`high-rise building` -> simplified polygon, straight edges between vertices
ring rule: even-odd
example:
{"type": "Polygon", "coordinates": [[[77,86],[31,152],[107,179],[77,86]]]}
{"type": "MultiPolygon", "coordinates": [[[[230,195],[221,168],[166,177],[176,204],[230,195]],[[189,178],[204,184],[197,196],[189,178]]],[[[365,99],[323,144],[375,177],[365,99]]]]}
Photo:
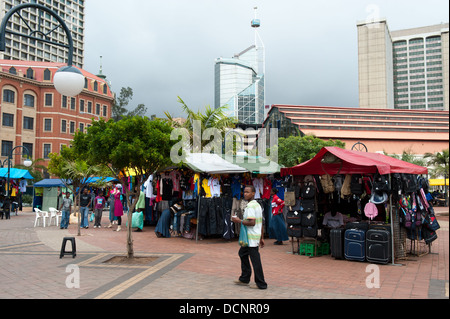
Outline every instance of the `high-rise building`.
{"type": "Polygon", "coordinates": [[[357,24],[358,31],[360,108],[416,109],[431,110],[449,110],[449,23],[395,31],[390,31],[385,19],[374,21],[364,21],[357,24]]]}
{"type": "Polygon", "coordinates": [[[265,105],[265,61],[264,46],[257,31],[260,25],[260,20],[255,18],[252,22],[252,26],[255,30],[255,44],[231,58],[218,58],[215,62],[215,108],[226,107],[229,115],[237,118],[240,123],[249,124],[260,124],[264,121],[265,105]]]}
{"type": "MultiPolygon", "coordinates": [[[[84,0],[36,0],[32,1],[4,0],[0,0],[0,19],[2,20],[7,12],[19,4],[31,2],[43,5],[51,9],[64,20],[72,35],[74,48],[73,57],[73,64],[83,69],[84,61],[84,0]]],[[[0,59],[47,62],[67,63],[68,57],[68,49],[40,41],[6,33],[6,52],[0,52],[0,59]]],[[[51,34],[52,39],[56,39],[62,43],[67,44],[66,35],[63,29],[58,27],[59,23],[47,12],[43,13],[35,8],[28,8],[20,11],[20,16],[16,13],[9,19],[7,28],[17,33],[25,34],[29,34],[35,31],[33,35],[42,40],[44,34],[51,34]]]]}

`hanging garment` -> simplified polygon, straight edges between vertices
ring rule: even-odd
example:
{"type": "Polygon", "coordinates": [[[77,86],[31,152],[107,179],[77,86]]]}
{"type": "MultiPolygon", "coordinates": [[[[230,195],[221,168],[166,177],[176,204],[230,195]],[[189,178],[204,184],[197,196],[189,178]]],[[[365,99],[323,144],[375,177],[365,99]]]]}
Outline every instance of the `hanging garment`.
{"type": "Polygon", "coordinates": [[[207,177],[206,179],[205,177],[202,181],[202,188],[204,191],[206,195],[204,196],[207,198],[211,198],[211,191],[207,177]]]}
{"type": "Polygon", "coordinates": [[[239,200],[241,199],[241,179],[240,177],[236,175],[235,177],[234,175],[231,181],[231,185],[232,197],[233,197],[239,200]]]}

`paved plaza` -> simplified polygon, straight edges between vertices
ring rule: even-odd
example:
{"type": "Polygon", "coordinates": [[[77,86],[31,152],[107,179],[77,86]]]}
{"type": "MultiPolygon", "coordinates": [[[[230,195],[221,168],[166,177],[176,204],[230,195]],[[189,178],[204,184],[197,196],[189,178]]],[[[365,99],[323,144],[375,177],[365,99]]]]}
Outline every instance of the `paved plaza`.
{"type": "MultiPolygon", "coordinates": [[[[0,299],[211,299],[360,299],[449,299],[449,259],[448,209],[436,209],[441,228],[438,232],[439,238],[433,243],[431,253],[420,257],[410,256],[406,259],[397,261],[395,265],[379,265],[375,268],[379,273],[379,288],[367,283],[374,271],[369,263],[336,260],[330,256],[310,257],[292,254],[291,243],[286,242],[283,246],[272,245],[274,240],[266,239],[266,247],[261,250],[262,262],[266,279],[269,287],[266,291],[233,284],[240,274],[240,265],[237,240],[230,242],[220,239],[207,239],[198,241],[181,238],[156,238],[153,227],[145,227],[143,232],[133,232],[135,255],[144,261],[139,264],[127,265],[108,262],[111,258],[126,255],[126,231],[117,232],[105,227],[98,229],[81,229],[81,236],[77,236],[77,225],[70,225],[68,230],[61,230],[55,226],[34,228],[35,215],[30,209],[8,220],[0,220],[0,299]],[[69,236],[76,237],[77,253],[75,258],[68,256],[60,259],[60,251],[63,238],[69,236]]],[[[108,224],[105,212],[103,220],[104,227],[108,224]]]]}

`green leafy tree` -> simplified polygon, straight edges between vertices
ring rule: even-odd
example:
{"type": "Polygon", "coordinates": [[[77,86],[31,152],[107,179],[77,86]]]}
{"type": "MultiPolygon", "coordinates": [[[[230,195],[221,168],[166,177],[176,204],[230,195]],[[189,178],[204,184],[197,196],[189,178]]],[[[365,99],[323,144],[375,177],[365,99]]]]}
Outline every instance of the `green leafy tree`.
{"type": "Polygon", "coordinates": [[[318,138],[313,135],[306,135],[302,137],[298,136],[291,136],[287,138],[280,138],[278,144],[278,163],[287,167],[292,167],[298,165],[315,157],[320,150],[324,147],[336,147],[345,148],[345,143],[338,140],[330,140],[326,141],[318,138]]]}
{"type": "Polygon", "coordinates": [[[133,242],[131,229],[132,213],[135,207],[139,194],[130,189],[127,177],[132,171],[136,176],[136,182],[134,186],[140,189],[142,184],[142,178],[148,176],[161,168],[171,166],[170,152],[174,142],[170,140],[172,126],[165,120],[158,119],[151,121],[145,117],[135,116],[133,117],[126,117],[117,122],[110,120],[106,122],[102,120],[93,122],[87,133],[78,132],[75,136],[73,144],[75,151],[85,154],[88,163],[95,163],[108,168],[111,175],[121,181],[128,202],[127,253],[128,258],[134,258],[133,242]],[[135,200],[129,200],[131,195],[135,200]]]}
{"type": "Polygon", "coordinates": [[[426,153],[424,156],[425,159],[428,159],[428,165],[434,167],[433,172],[435,176],[443,176],[445,185],[445,196],[446,206],[448,206],[448,186],[446,181],[449,175],[449,149],[446,149],[441,152],[434,154],[430,153],[426,153]]]}
{"type": "Polygon", "coordinates": [[[391,157],[410,163],[421,166],[425,167],[427,164],[425,159],[420,157],[413,153],[411,149],[408,149],[404,150],[401,156],[394,154],[389,154],[384,151],[384,154],[391,157]]]}
{"type": "Polygon", "coordinates": [[[136,108],[131,111],[127,108],[133,98],[133,92],[132,88],[128,87],[127,88],[123,87],[121,90],[119,95],[114,102],[112,106],[112,118],[114,121],[118,121],[125,117],[132,116],[130,117],[137,116],[143,116],[147,113],[147,109],[144,104],[139,104],[136,108]]]}

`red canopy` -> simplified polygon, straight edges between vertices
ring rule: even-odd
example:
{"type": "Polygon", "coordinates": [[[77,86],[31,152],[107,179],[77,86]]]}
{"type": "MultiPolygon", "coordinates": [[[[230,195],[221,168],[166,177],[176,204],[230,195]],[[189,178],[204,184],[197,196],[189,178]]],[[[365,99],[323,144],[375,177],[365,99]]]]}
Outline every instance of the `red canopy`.
{"type": "Polygon", "coordinates": [[[428,174],[428,169],[423,167],[399,160],[382,154],[361,152],[341,149],[336,147],[324,147],[313,159],[294,167],[281,169],[281,176],[292,175],[323,175],[327,173],[331,175],[342,174],[373,174],[378,172],[383,175],[393,173],[428,174]],[[324,156],[329,153],[333,154],[337,159],[336,163],[327,164],[322,162],[324,156]]]}

